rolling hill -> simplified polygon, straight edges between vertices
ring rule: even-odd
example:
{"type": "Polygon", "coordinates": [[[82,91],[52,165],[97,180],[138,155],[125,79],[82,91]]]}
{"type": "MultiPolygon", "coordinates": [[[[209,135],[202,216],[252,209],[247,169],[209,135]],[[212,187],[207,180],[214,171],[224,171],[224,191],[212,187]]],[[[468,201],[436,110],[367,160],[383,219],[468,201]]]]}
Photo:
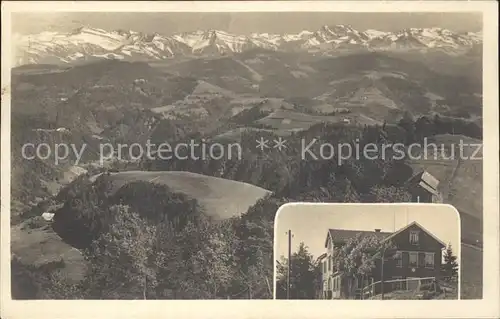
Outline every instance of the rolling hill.
{"type": "Polygon", "coordinates": [[[162,172],[134,171],[127,171],[125,172],[113,173],[108,177],[113,186],[110,190],[110,196],[126,184],[136,181],[144,181],[156,184],[168,186],[174,192],[185,194],[189,197],[197,200],[206,214],[211,217],[217,220],[221,220],[240,215],[244,213],[261,198],[270,193],[268,191],[250,184],[188,172],[178,172],[174,171],[162,172]]]}
{"type": "MultiPolygon", "coordinates": [[[[54,122],[67,120],[67,113],[75,113],[88,120],[99,121],[98,116],[110,117],[108,113],[119,112],[132,108],[147,109],[160,106],[183,98],[194,90],[197,83],[195,79],[187,77],[184,78],[165,73],[144,63],[131,63],[115,61],[101,61],[72,67],[59,72],[43,73],[34,74],[14,69],[12,84],[12,103],[17,107],[13,109],[15,113],[45,117],[54,122]]],[[[62,127],[66,123],[59,123],[62,127]]]]}
{"type": "Polygon", "coordinates": [[[297,98],[309,98],[339,107],[356,107],[369,101],[373,105],[379,105],[387,109],[406,110],[419,114],[426,114],[436,107],[436,101],[447,103],[453,102],[454,107],[460,107],[458,95],[468,96],[469,100],[462,102],[475,108],[472,112],[479,113],[481,99],[473,94],[481,94],[481,85],[472,78],[462,75],[443,75],[432,70],[422,63],[380,53],[359,53],[335,57],[317,57],[306,60],[298,53],[269,52],[252,54],[244,53],[230,57],[191,60],[169,66],[169,71],[182,76],[192,76],[205,79],[211,83],[234,92],[252,94],[268,97],[297,98]]]}

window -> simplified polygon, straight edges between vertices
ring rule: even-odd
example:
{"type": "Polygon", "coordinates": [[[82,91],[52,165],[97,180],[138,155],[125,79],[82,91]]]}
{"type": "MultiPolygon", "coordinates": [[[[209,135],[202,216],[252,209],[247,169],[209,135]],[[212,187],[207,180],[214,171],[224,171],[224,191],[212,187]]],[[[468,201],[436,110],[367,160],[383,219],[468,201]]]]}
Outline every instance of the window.
{"type": "Polygon", "coordinates": [[[425,253],[425,267],[428,268],[434,269],[435,265],[434,264],[434,253],[425,253]]]}
{"type": "Polygon", "coordinates": [[[402,266],[402,252],[399,251],[395,254],[394,258],[396,262],[396,267],[397,267],[401,268],[402,266]]]}
{"type": "Polygon", "coordinates": [[[411,244],[416,245],[418,244],[419,240],[419,232],[417,231],[410,231],[410,236],[409,240],[411,244]]]}
{"type": "Polygon", "coordinates": [[[330,272],[331,269],[331,265],[332,267],[331,262],[332,258],[330,257],[328,257],[328,269],[330,272]]]}
{"type": "Polygon", "coordinates": [[[412,267],[417,267],[418,263],[418,252],[410,252],[409,255],[409,266],[412,267]]]}

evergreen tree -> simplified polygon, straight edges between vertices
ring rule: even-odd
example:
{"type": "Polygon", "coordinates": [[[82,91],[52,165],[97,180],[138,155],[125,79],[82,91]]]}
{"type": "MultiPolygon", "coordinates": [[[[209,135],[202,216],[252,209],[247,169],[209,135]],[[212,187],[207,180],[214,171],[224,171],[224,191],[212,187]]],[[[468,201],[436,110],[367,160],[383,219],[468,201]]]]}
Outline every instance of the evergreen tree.
{"type": "Polygon", "coordinates": [[[457,256],[454,255],[453,252],[451,244],[449,244],[445,252],[444,257],[444,262],[441,267],[441,269],[443,276],[455,280],[458,276],[458,269],[457,256]]]}

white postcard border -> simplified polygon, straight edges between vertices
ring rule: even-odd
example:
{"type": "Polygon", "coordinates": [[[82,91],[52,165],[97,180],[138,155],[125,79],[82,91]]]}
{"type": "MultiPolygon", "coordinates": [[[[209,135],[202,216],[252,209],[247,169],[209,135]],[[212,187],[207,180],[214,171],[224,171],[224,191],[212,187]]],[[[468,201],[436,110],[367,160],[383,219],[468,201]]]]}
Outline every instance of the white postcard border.
{"type": "Polygon", "coordinates": [[[345,318],[391,318],[395,317],[436,318],[495,318],[500,315],[498,306],[499,294],[499,249],[498,116],[498,5],[495,1],[396,1],[390,2],[360,1],[327,2],[323,1],[257,2],[64,2],[2,2],[2,111],[1,140],[2,144],[1,161],[1,259],[1,312],[3,318],[117,318],[162,317],[257,318],[322,318],[326,317],[345,318]],[[10,152],[6,151],[10,149],[10,96],[9,92],[10,72],[10,34],[11,12],[47,12],[80,11],[95,12],[99,11],[118,12],[265,12],[322,11],[369,12],[483,12],[483,91],[484,101],[483,106],[484,148],[483,181],[484,241],[483,300],[395,301],[337,301],[333,302],[313,301],[254,300],[250,301],[205,300],[187,301],[183,300],[111,301],[51,301],[47,300],[25,301],[14,301],[10,299],[10,152]]]}

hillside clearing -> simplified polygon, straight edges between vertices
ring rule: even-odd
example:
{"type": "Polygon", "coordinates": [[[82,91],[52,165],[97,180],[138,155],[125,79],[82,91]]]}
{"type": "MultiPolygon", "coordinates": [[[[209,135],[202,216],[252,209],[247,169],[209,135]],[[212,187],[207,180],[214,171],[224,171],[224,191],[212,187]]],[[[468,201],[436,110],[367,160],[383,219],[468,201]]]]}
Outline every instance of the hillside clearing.
{"type": "MultiPolygon", "coordinates": [[[[483,144],[480,140],[458,135],[443,134],[434,136],[439,152],[442,144],[451,152],[451,145],[456,145],[455,158],[449,160],[441,158],[434,159],[434,154],[429,150],[428,160],[414,160],[407,163],[417,172],[426,170],[440,181],[439,189],[443,196],[443,202],[453,205],[460,212],[461,224],[461,268],[461,298],[481,298],[482,292],[482,271],[483,261],[482,250],[475,245],[482,242],[483,238],[482,223],[483,219],[482,194],[482,160],[461,159],[458,147],[461,140],[463,144],[483,144]]],[[[464,157],[472,155],[476,147],[464,147],[464,157]]],[[[475,156],[482,157],[482,150],[475,156]]]]}
{"type": "Polygon", "coordinates": [[[113,173],[109,177],[113,185],[111,192],[114,193],[123,186],[134,181],[144,181],[167,186],[173,191],[185,194],[189,197],[197,200],[204,210],[207,215],[218,220],[226,219],[243,214],[254,204],[260,199],[271,192],[250,184],[188,172],[174,171],[162,171],[158,172],[150,171],[127,171],[125,172],[113,173]]]}
{"type": "Polygon", "coordinates": [[[11,228],[11,252],[13,257],[17,257],[24,264],[38,267],[63,260],[64,266],[60,269],[63,275],[70,281],[77,282],[83,279],[87,267],[83,255],[79,250],[64,242],[60,236],[55,233],[49,225],[33,228],[30,229],[29,223],[33,222],[34,219],[26,221],[23,225],[17,225],[11,228]]]}

